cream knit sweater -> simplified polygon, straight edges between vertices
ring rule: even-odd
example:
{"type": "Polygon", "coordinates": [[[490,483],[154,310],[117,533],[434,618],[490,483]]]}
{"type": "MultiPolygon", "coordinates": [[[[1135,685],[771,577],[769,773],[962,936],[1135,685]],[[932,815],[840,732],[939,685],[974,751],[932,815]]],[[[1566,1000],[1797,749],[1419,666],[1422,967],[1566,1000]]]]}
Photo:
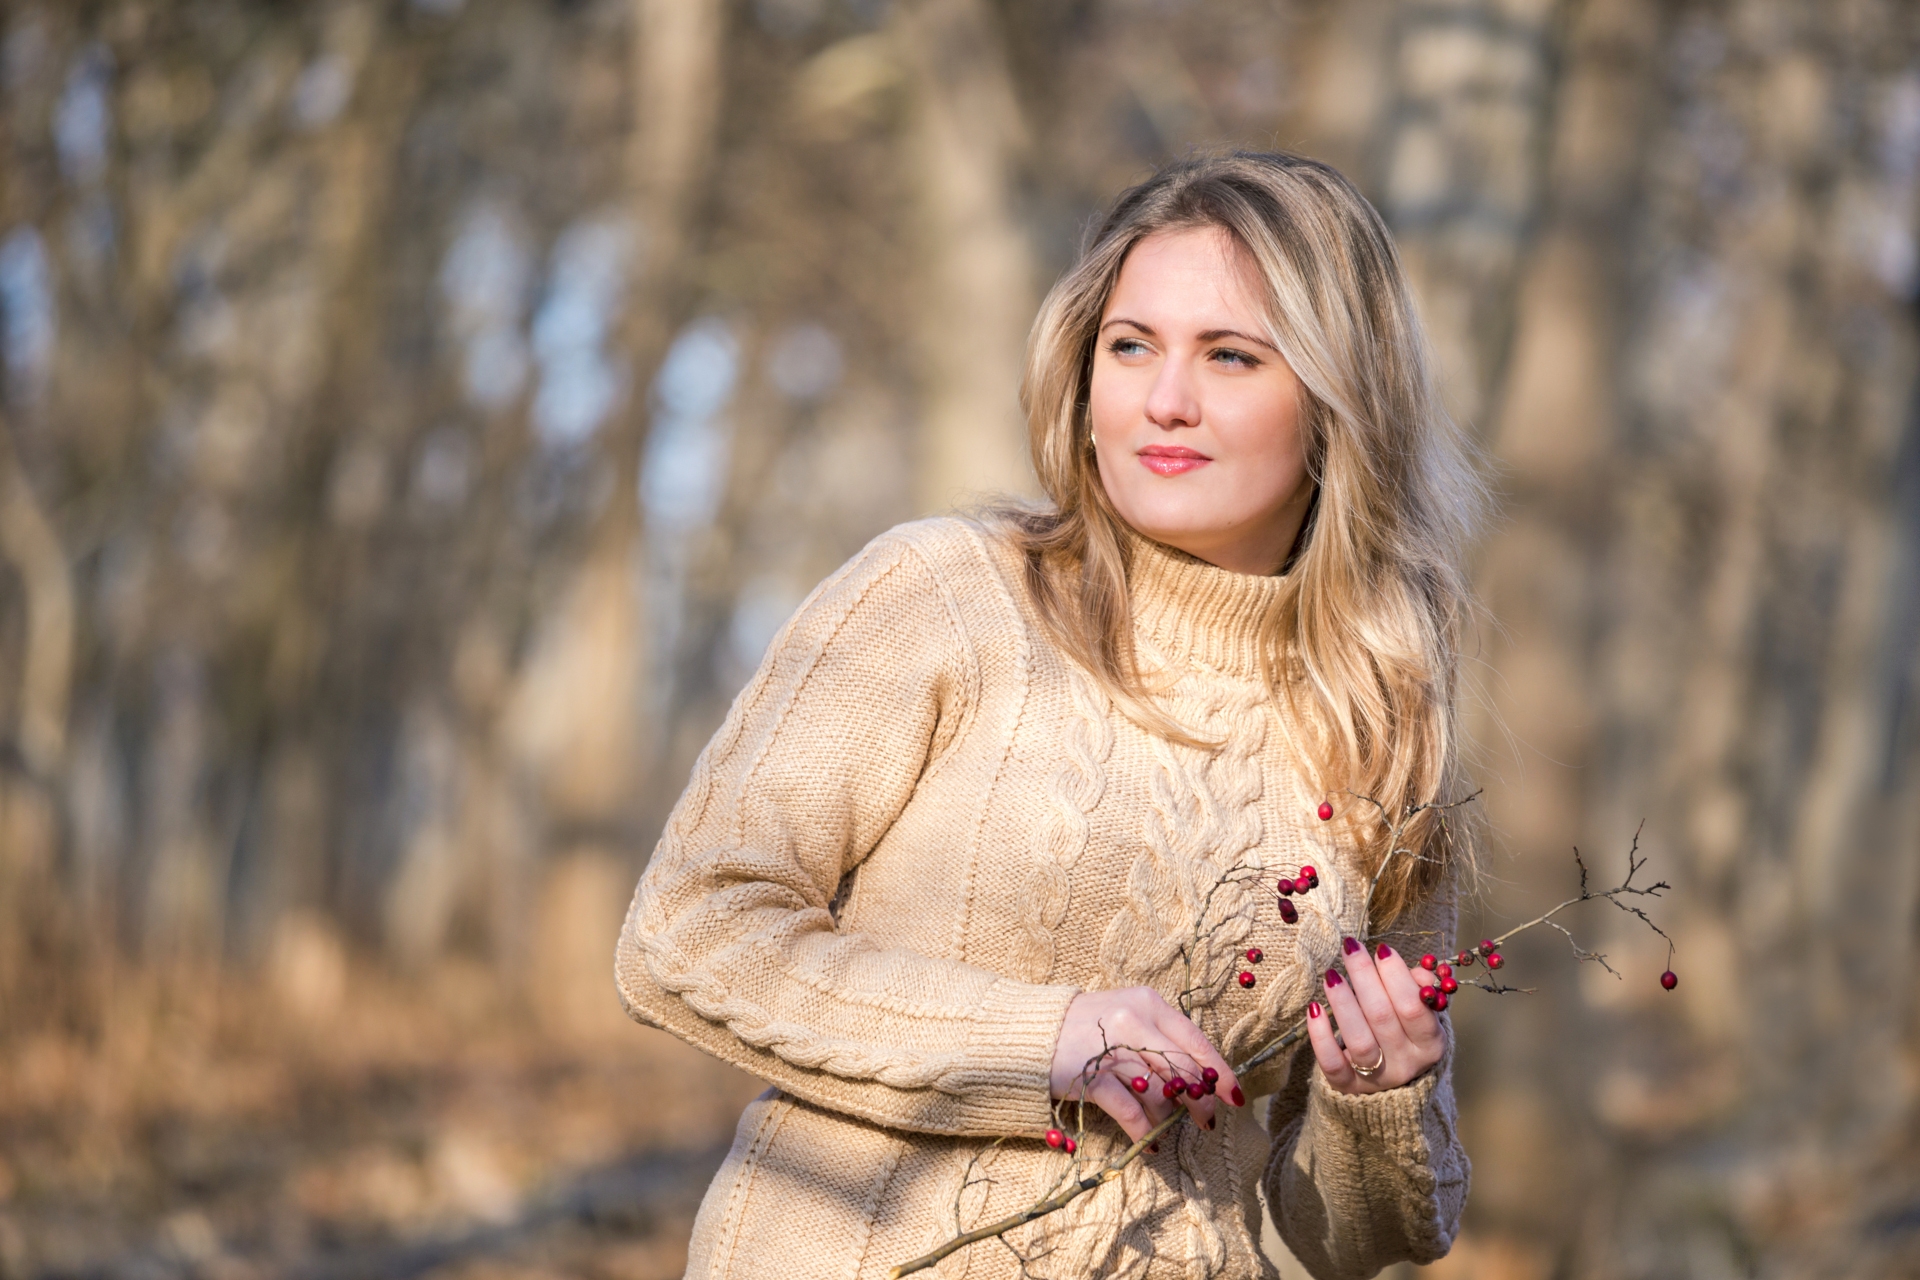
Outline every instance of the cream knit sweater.
{"type": "MultiPolygon", "coordinates": [[[[772,1083],[749,1108],[696,1220],[687,1276],[755,1280],[875,1277],[970,1227],[1030,1203],[1055,1182],[1069,1157],[1035,1140],[1049,1125],[1049,1065],[1066,1006],[1079,991],[1151,984],[1170,999],[1187,983],[1181,952],[1204,893],[1238,860],[1264,868],[1260,881],[1224,903],[1233,920],[1202,959],[1203,977],[1223,976],[1247,945],[1266,951],[1253,991],[1223,981],[1194,1016],[1231,1061],[1244,1057],[1299,1017],[1346,935],[1361,935],[1364,882],[1305,792],[1257,673],[1253,618],[1279,580],[1231,573],[1146,541],[1136,543],[1131,587],[1141,659],[1178,680],[1160,697],[1181,721],[1225,743],[1214,753],[1170,744],[1138,729],[1047,639],[1023,590],[1018,555],[988,528],[953,518],[907,525],[883,535],[817,589],[780,636],[701,758],[639,885],[618,947],[617,984],[628,1012],[772,1083]],[[1322,871],[1295,927],[1279,922],[1270,885],[1309,861],[1322,871]]],[[[1467,1188],[1446,1061],[1406,1087],[1360,1098],[1333,1093],[1304,1051],[1246,1081],[1248,1094],[1273,1092],[1268,1136],[1248,1109],[1223,1106],[1216,1131],[1183,1125],[1118,1180],[1008,1238],[1042,1277],[1273,1277],[1259,1246],[1262,1193],[1290,1250],[1321,1280],[1367,1276],[1396,1259],[1432,1260],[1450,1247],[1467,1188]]],[[[990,1240],[950,1257],[937,1274],[979,1280],[1019,1275],[1014,1253],[990,1240]]],[[[1407,951],[1441,950],[1452,941],[1453,908],[1436,901],[1399,926],[1407,951]]],[[[1103,1116],[1080,1151],[1097,1160],[1123,1138],[1103,1116]]]]}

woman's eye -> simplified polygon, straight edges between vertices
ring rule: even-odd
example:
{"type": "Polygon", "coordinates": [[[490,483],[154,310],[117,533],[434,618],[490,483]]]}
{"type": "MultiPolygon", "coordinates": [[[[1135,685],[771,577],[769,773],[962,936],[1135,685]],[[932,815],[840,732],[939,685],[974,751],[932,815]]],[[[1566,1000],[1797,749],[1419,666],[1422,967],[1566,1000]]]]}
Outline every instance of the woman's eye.
{"type": "Polygon", "coordinates": [[[1108,349],[1111,354],[1120,357],[1128,357],[1145,353],[1147,345],[1136,338],[1117,338],[1109,344],[1108,349]]]}
{"type": "Polygon", "coordinates": [[[1260,362],[1254,357],[1248,353],[1231,349],[1218,349],[1212,353],[1212,359],[1232,367],[1243,368],[1257,368],[1260,362]]]}

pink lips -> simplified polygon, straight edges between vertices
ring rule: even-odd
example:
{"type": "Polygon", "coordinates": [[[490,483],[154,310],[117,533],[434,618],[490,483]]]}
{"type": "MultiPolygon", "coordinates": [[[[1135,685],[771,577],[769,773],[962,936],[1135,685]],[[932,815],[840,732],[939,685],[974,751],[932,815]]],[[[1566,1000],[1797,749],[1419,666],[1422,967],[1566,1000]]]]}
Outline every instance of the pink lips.
{"type": "Polygon", "coordinates": [[[1180,446],[1150,445],[1138,451],[1138,455],[1145,466],[1160,476],[1176,476],[1196,469],[1212,461],[1208,456],[1192,449],[1180,446]]]}

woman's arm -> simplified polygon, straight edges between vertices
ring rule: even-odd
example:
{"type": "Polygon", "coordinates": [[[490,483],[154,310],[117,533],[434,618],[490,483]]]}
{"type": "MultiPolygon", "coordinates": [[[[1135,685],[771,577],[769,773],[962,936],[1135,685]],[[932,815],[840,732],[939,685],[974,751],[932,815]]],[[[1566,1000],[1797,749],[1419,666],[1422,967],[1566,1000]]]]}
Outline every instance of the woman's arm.
{"type": "MultiPolygon", "coordinates": [[[[1450,1250],[1466,1197],[1470,1167],[1456,1135],[1456,1110],[1451,1086],[1452,1030],[1445,1016],[1439,1018],[1447,1045],[1437,1064],[1402,1086],[1374,1093],[1350,1094],[1334,1089],[1307,1047],[1295,1052],[1286,1084],[1272,1102],[1273,1150],[1264,1182],[1277,1229],[1293,1253],[1317,1280],[1359,1280],[1396,1261],[1431,1262],[1450,1250]]],[[[1419,907],[1392,929],[1385,940],[1401,955],[1450,952],[1456,916],[1450,892],[1419,907]]]]}
{"type": "MultiPolygon", "coordinates": [[[[886,939],[838,931],[828,907],[843,877],[866,856],[906,806],[923,774],[962,730],[979,682],[971,648],[943,583],[909,531],[884,535],[816,592],[780,637],[702,756],[636,892],[617,951],[616,978],[628,1012],[809,1102],[885,1125],[933,1133],[985,1135],[1044,1132],[1049,1123],[1049,1068],[1062,1019],[1078,988],[1018,982],[961,962],[886,945],[886,939]]],[[[925,849],[927,859],[962,856],[964,836],[956,830],[953,847],[925,849]]]]}

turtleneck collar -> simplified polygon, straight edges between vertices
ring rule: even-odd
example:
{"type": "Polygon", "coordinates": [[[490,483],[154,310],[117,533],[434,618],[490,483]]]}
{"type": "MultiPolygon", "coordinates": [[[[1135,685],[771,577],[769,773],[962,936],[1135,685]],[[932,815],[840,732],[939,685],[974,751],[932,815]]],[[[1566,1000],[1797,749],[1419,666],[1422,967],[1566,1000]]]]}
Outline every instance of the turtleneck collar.
{"type": "Polygon", "coordinates": [[[1223,569],[1128,530],[1126,536],[1131,554],[1129,590],[1137,633],[1172,663],[1188,663],[1242,677],[1260,676],[1260,623],[1266,610],[1288,587],[1283,576],[1245,574],[1223,569]]]}

